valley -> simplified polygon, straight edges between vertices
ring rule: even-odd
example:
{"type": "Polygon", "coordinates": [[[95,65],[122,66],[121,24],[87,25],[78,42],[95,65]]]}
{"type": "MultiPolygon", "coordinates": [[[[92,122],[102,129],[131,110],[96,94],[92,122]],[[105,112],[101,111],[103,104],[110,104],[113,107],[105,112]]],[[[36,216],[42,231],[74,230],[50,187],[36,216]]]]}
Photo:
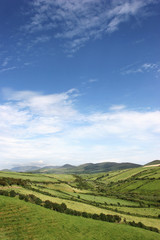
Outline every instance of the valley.
{"type": "Polygon", "coordinates": [[[58,231],[62,233],[62,226],[69,229],[63,234],[68,237],[63,239],[73,239],[74,233],[77,239],[83,239],[83,231],[87,231],[88,235],[86,239],[105,239],[103,234],[108,234],[108,239],[125,239],[124,236],[128,234],[132,235],[132,239],[160,239],[160,171],[160,167],[155,166],[153,167],[148,166],[114,171],[96,173],[70,174],[41,173],[15,172],[0,172],[0,205],[1,217],[0,226],[1,232],[0,239],[27,239],[27,235],[31,234],[30,239],[61,239],[58,231]],[[19,225],[25,225],[21,228],[25,228],[26,220],[29,225],[26,229],[34,228],[33,234],[29,233],[25,234],[18,230],[19,235],[15,235],[19,225]],[[95,235],[95,229],[96,227],[101,228],[101,234],[95,235]],[[46,224],[44,224],[44,229],[39,230],[40,226],[46,217],[46,224]],[[62,222],[56,231],[53,224],[58,224],[58,221],[62,222]],[[124,233],[118,236],[114,228],[124,233]],[[57,231],[57,237],[50,237],[57,231]],[[44,231],[39,238],[39,232],[44,231]],[[47,238],[42,236],[46,234],[49,234],[47,238]],[[39,214],[43,215],[43,221],[39,214]],[[41,219],[39,225],[37,219],[41,219]],[[80,231],[79,236],[75,234],[80,231]],[[23,237],[18,238],[22,233],[23,237]],[[11,221],[14,226],[11,227],[11,221]],[[95,227],[90,226],[95,224],[95,227]]]}

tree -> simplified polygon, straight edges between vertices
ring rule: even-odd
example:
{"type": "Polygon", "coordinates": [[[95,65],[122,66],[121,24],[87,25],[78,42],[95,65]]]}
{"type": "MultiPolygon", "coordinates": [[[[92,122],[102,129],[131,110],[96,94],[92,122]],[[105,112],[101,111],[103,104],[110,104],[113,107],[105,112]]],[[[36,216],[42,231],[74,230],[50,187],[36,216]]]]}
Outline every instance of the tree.
{"type": "Polygon", "coordinates": [[[53,205],[51,201],[47,200],[44,202],[44,207],[51,209],[53,208],[53,205]]]}
{"type": "Polygon", "coordinates": [[[62,202],[61,207],[63,211],[64,212],[67,208],[67,206],[64,202],[63,204],[62,202]]]}
{"type": "Polygon", "coordinates": [[[100,220],[105,221],[106,221],[106,215],[102,213],[100,215],[100,220]]]}
{"type": "Polygon", "coordinates": [[[82,216],[86,218],[88,218],[88,213],[86,212],[82,212],[82,216]]]}
{"type": "Polygon", "coordinates": [[[13,190],[11,190],[10,193],[10,197],[15,197],[16,196],[16,192],[13,190]]]}
{"type": "Polygon", "coordinates": [[[42,200],[40,198],[36,198],[35,201],[35,202],[37,205],[41,205],[42,204],[42,200]]]}

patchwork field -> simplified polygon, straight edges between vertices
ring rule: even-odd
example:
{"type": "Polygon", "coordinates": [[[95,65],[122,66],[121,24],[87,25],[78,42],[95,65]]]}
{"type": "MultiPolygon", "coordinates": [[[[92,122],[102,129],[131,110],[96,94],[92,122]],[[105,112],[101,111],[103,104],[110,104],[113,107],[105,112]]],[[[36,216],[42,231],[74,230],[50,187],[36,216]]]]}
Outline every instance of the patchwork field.
{"type": "Polygon", "coordinates": [[[71,239],[83,239],[86,233],[86,239],[155,239],[160,239],[160,234],[156,232],[160,231],[160,181],[159,177],[160,171],[160,167],[146,167],[148,168],[139,167],[139,168],[103,173],[74,175],[60,174],[42,174],[22,173],[0,172],[0,199],[1,227],[0,239],[71,239]],[[64,206],[63,210],[59,207],[53,212],[52,202],[56,206],[64,206]],[[119,217],[108,221],[107,215],[119,217]],[[98,229],[99,235],[94,229],[98,229]],[[39,222],[38,223],[38,219],[43,219],[39,222]],[[44,224],[44,228],[40,227],[44,224]],[[111,221],[115,223],[108,223],[111,221]],[[61,222],[60,226],[57,224],[61,222]]]}
{"type": "Polygon", "coordinates": [[[71,216],[62,213],[58,213],[33,204],[24,202],[14,198],[15,199],[7,198],[9,197],[0,196],[0,207],[1,211],[0,220],[0,239],[7,240],[12,239],[17,240],[22,239],[26,240],[30,239],[39,240],[60,240],[64,239],[69,240],[75,239],[78,240],[85,240],[83,239],[92,240],[90,239],[99,240],[105,240],[103,239],[112,240],[130,239],[133,240],[156,240],[160,239],[159,234],[138,228],[133,227],[125,225],[98,221],[90,219],[86,219],[81,217],[71,216]]]}

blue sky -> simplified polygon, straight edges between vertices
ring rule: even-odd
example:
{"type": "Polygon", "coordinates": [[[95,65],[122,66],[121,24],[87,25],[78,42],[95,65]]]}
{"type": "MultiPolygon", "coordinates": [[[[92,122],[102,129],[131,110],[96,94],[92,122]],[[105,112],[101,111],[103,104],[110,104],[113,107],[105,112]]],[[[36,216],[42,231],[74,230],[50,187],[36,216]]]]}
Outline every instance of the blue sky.
{"type": "Polygon", "coordinates": [[[2,0],[0,4],[0,168],[9,168],[16,165],[61,165],[67,163],[78,165],[82,163],[107,161],[145,163],[160,157],[160,75],[160,0],[112,0],[108,1],[102,0],[32,0],[28,1],[20,0],[2,0]]]}

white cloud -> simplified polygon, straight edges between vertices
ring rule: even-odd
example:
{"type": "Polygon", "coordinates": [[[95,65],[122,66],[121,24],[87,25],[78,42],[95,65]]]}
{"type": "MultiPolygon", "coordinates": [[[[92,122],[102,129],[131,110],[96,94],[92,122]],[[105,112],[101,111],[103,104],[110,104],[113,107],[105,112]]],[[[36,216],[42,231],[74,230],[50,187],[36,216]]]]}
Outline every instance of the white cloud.
{"type": "Polygon", "coordinates": [[[115,161],[124,161],[145,162],[159,157],[160,152],[159,148],[160,126],[160,110],[155,111],[149,110],[145,112],[133,111],[129,110],[121,105],[111,106],[112,112],[108,111],[104,112],[98,112],[85,114],[76,108],[75,101],[77,97],[77,92],[74,88],[66,92],[47,95],[41,93],[29,91],[18,91],[4,90],[3,94],[5,98],[4,102],[0,104],[0,168],[10,166],[14,164],[26,164],[32,162],[42,161],[46,164],[53,165],[60,165],[68,162],[74,164],[78,164],[86,162],[115,161]]]}
{"type": "Polygon", "coordinates": [[[133,141],[137,142],[140,145],[142,140],[144,144],[153,140],[153,139],[157,139],[156,134],[159,134],[160,120],[159,122],[160,116],[160,111],[150,112],[143,112],[129,111],[128,110],[121,112],[117,111],[114,113],[101,113],[88,116],[88,123],[91,123],[86,126],[81,126],[72,131],[72,137],[75,138],[88,139],[92,140],[96,139],[98,141],[99,139],[108,140],[108,141],[113,138],[120,143],[127,140],[129,143],[133,141]]]}
{"type": "Polygon", "coordinates": [[[1,66],[4,67],[6,67],[7,66],[9,61],[10,61],[11,58],[10,57],[6,57],[3,61],[1,66]]]}
{"type": "Polygon", "coordinates": [[[144,63],[140,65],[138,64],[133,64],[129,65],[122,69],[121,68],[121,73],[125,75],[128,74],[142,73],[149,72],[158,73],[160,68],[160,64],[158,63],[144,63]]]}
{"type": "Polygon", "coordinates": [[[45,43],[49,41],[51,38],[52,37],[48,36],[42,35],[43,36],[39,36],[34,39],[30,42],[28,46],[28,50],[34,46],[41,43],[45,43]]]}
{"type": "Polygon", "coordinates": [[[117,111],[125,109],[127,107],[124,105],[114,105],[110,107],[110,110],[117,111]]]}
{"type": "Polygon", "coordinates": [[[90,83],[98,82],[98,79],[94,78],[92,78],[87,81],[90,83]]]}
{"type": "Polygon", "coordinates": [[[151,4],[155,4],[158,2],[155,0],[125,0],[119,1],[115,0],[107,2],[100,0],[83,0],[79,1],[71,0],[33,0],[31,3],[32,7],[32,11],[28,23],[24,28],[28,32],[32,33],[37,32],[43,33],[43,31],[48,31],[53,33],[53,37],[67,40],[65,47],[68,51],[73,53],[81,47],[85,45],[85,43],[91,39],[95,39],[100,38],[104,34],[113,32],[118,30],[120,24],[129,20],[130,17],[142,17],[144,12],[145,14],[148,10],[147,7],[151,4]]]}
{"type": "Polygon", "coordinates": [[[145,63],[142,65],[142,69],[149,70],[153,69],[157,69],[159,67],[158,64],[152,63],[145,63]]]}
{"type": "Polygon", "coordinates": [[[11,66],[13,67],[4,68],[0,69],[0,73],[13,70],[17,69],[17,67],[15,66],[11,66]]]}

